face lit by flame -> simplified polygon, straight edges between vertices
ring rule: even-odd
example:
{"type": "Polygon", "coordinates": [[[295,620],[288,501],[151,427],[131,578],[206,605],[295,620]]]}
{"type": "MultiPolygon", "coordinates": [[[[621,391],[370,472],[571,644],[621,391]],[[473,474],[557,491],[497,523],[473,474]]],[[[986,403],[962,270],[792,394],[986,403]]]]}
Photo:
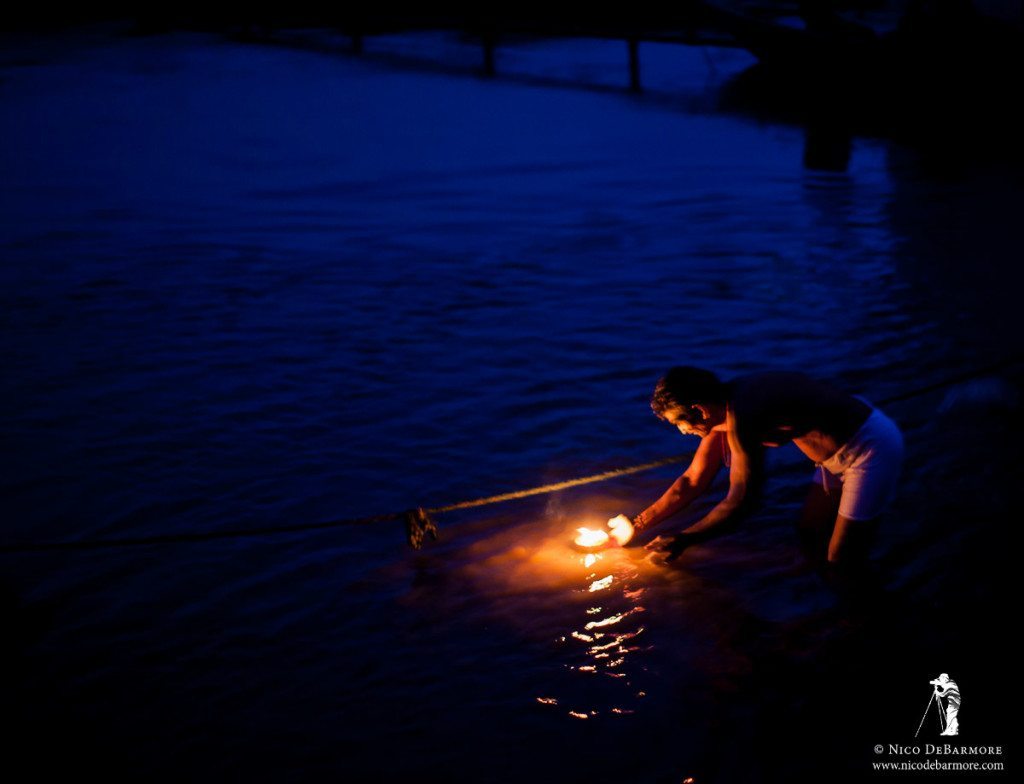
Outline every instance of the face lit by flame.
{"type": "Polygon", "coordinates": [[[574,541],[578,546],[588,548],[595,548],[603,546],[608,542],[609,536],[605,531],[599,530],[593,530],[583,527],[577,529],[579,534],[574,541]]]}

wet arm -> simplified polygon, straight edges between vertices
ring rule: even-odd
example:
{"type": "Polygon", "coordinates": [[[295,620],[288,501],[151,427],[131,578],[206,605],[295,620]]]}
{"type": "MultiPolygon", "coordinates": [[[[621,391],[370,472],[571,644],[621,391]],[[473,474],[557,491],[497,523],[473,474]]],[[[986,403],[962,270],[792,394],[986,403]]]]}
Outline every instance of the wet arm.
{"type": "Polygon", "coordinates": [[[658,500],[638,515],[633,522],[638,531],[657,525],[682,510],[705,491],[718,471],[722,462],[722,444],[720,439],[726,437],[720,432],[713,432],[702,439],[687,470],[674,482],[658,500]]]}
{"type": "Polygon", "coordinates": [[[727,496],[701,519],[684,531],[689,538],[699,534],[702,540],[718,534],[737,523],[757,506],[763,482],[763,448],[757,439],[738,429],[731,410],[728,415],[729,426],[728,436],[732,457],[730,472],[730,487],[727,496]]]}

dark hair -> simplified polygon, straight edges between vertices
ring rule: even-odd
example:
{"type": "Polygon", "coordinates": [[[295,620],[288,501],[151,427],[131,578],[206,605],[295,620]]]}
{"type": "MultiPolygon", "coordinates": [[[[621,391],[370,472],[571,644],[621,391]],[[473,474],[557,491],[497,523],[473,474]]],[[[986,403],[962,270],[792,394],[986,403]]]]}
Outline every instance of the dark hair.
{"type": "Polygon", "coordinates": [[[726,388],[713,372],[690,366],[678,366],[670,369],[657,383],[651,401],[651,408],[657,416],[664,419],[664,412],[670,408],[677,407],[683,410],[683,419],[692,423],[698,422],[703,418],[693,408],[697,405],[720,404],[726,402],[726,388]]]}

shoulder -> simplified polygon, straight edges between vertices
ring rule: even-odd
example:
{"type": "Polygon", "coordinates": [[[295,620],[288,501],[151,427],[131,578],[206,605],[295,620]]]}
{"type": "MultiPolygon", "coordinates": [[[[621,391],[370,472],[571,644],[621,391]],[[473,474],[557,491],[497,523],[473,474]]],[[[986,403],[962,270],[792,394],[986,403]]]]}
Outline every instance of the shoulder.
{"type": "Polygon", "coordinates": [[[727,383],[728,397],[731,406],[740,420],[759,417],[791,407],[793,401],[803,400],[813,396],[821,382],[801,372],[784,370],[778,370],[746,374],[736,377],[727,383]]]}
{"type": "Polygon", "coordinates": [[[808,386],[815,386],[821,382],[802,372],[791,370],[773,370],[742,374],[725,383],[731,393],[740,394],[748,394],[751,390],[778,389],[790,389],[808,386]]]}

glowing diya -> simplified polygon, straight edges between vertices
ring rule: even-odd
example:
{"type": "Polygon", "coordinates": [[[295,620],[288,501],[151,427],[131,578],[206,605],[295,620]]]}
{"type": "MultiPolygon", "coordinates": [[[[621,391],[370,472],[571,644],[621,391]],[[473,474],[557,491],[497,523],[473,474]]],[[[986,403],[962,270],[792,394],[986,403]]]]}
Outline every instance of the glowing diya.
{"type": "Polygon", "coordinates": [[[581,527],[577,529],[578,535],[574,540],[575,547],[585,552],[591,552],[600,549],[606,545],[609,540],[609,536],[607,532],[600,530],[592,530],[585,527],[581,527]]]}

